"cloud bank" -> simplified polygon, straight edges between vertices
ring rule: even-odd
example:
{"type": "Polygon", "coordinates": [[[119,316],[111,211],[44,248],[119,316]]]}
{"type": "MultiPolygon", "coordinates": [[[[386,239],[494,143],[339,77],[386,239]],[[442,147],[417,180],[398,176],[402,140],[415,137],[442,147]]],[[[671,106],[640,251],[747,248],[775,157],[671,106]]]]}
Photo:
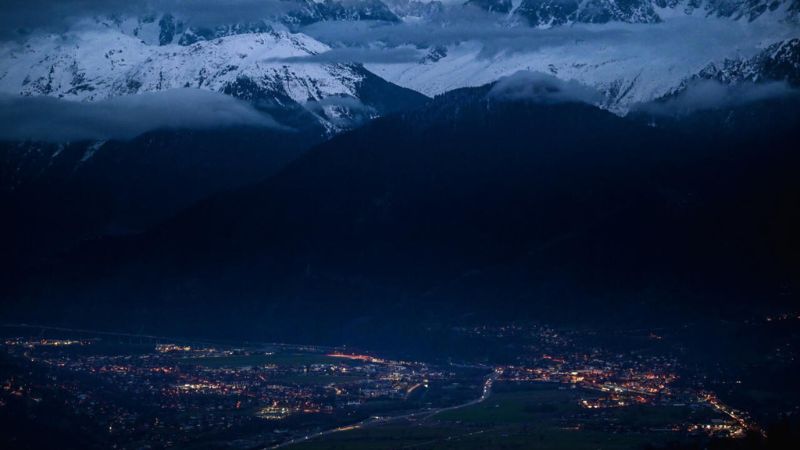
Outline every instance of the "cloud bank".
{"type": "Polygon", "coordinates": [[[300,56],[267,59],[270,62],[278,62],[291,64],[296,63],[373,63],[386,64],[418,61],[426,54],[413,47],[404,46],[396,47],[387,47],[379,45],[374,46],[354,47],[343,47],[333,48],[325,52],[300,56]]]}
{"type": "Polygon", "coordinates": [[[561,47],[577,50],[588,47],[622,55],[635,51],[651,49],[655,58],[661,51],[670,55],[691,52],[702,55],[718,55],[732,50],[743,53],[762,47],[766,41],[783,40],[800,34],[796,25],[762,21],[750,23],[740,23],[729,20],[703,17],[677,16],[655,24],[608,23],[604,24],[589,24],[577,23],[572,25],[541,28],[511,23],[498,19],[497,15],[470,8],[450,7],[440,19],[404,22],[399,24],[367,21],[353,22],[323,21],[302,27],[300,31],[334,47],[361,47],[379,42],[387,47],[410,46],[421,48],[436,46],[449,46],[471,41],[480,42],[483,47],[482,56],[491,57],[501,53],[533,53],[544,48],[561,47]]]}
{"type": "Polygon", "coordinates": [[[760,83],[745,82],[732,85],[728,85],[712,80],[696,80],[688,85],[678,94],[662,100],[638,105],[631,109],[634,111],[658,115],[678,116],[685,115],[698,111],[736,107],[756,102],[791,97],[800,98],[800,90],[793,88],[784,81],[760,83]]]}
{"type": "Polygon", "coordinates": [[[603,96],[596,90],[573,80],[566,81],[544,73],[527,71],[520,71],[507,77],[502,78],[493,85],[488,95],[489,98],[505,101],[526,101],[547,104],[575,102],[593,104],[597,104],[603,100],[603,96]]]}
{"type": "MultiPolygon", "coordinates": [[[[292,31],[304,33],[330,46],[331,50],[318,54],[267,59],[288,64],[317,63],[363,63],[367,69],[388,80],[431,96],[459,87],[483,85],[521,70],[546,73],[596,87],[607,94],[609,102],[618,102],[623,112],[636,102],[660,97],[714,61],[750,58],[774,42],[800,36],[797,24],[762,20],[751,22],[677,14],[655,24],[608,23],[604,24],[575,24],[542,29],[517,23],[503,15],[493,14],[465,5],[463,0],[453,0],[423,19],[410,19],[400,23],[368,21],[328,21],[292,26],[292,31]]],[[[80,23],[77,28],[99,26],[84,18],[95,16],[138,16],[168,12],[190,25],[221,25],[270,19],[296,9],[301,3],[289,0],[4,0],[0,22],[0,34],[20,27],[36,29],[80,23]]],[[[551,99],[574,92],[570,85],[558,86],[561,94],[545,96],[551,99]]],[[[516,93],[541,97],[544,91],[516,93]]],[[[717,100],[728,102],[726,95],[716,94],[717,100]]],[[[584,92],[580,97],[583,102],[592,97],[584,92]]],[[[539,78],[537,87],[546,81],[539,78]]]]}
{"type": "Polygon", "coordinates": [[[196,89],[176,89],[164,91],[126,96],[91,103],[68,101],[44,96],[24,97],[4,95],[0,96],[0,140],[27,140],[57,142],[85,140],[130,139],[146,132],[161,129],[205,129],[238,126],[267,127],[288,130],[269,116],[258,111],[248,104],[229,96],[218,93],[196,89]]]}

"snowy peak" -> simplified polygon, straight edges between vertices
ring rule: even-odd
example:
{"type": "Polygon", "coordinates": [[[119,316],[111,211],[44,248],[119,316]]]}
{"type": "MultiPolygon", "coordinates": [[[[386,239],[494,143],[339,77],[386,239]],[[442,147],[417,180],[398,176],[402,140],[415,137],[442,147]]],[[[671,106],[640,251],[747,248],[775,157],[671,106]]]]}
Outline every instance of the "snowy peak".
{"type": "Polygon", "coordinates": [[[469,0],[464,4],[475,6],[486,11],[491,12],[506,14],[512,11],[513,7],[513,4],[511,0],[469,0]]]}
{"type": "Polygon", "coordinates": [[[737,20],[754,21],[763,15],[775,12],[780,12],[787,18],[796,18],[800,8],[800,2],[796,0],[656,0],[652,3],[659,8],[667,8],[683,12],[687,14],[700,14],[708,16],[727,18],[737,20]]]}
{"type": "Polygon", "coordinates": [[[532,26],[539,27],[546,27],[577,23],[603,23],[614,22],[637,23],[657,23],[667,16],[682,15],[697,15],[728,18],[735,20],[753,21],[767,13],[783,10],[785,17],[796,17],[800,9],[800,3],[796,0],[521,0],[515,9],[510,0],[471,0],[466,3],[487,11],[499,13],[509,13],[532,26]]]}
{"type": "Polygon", "coordinates": [[[791,86],[800,87],[800,39],[791,39],[773,44],[757,55],[751,58],[739,59],[728,59],[718,64],[712,63],[698,74],[697,78],[714,80],[727,84],[746,82],[785,81],[791,86]]]}
{"type": "MultiPolygon", "coordinates": [[[[350,119],[364,120],[382,114],[380,109],[360,102],[361,91],[366,77],[378,78],[357,65],[313,62],[313,56],[328,50],[327,46],[303,34],[272,31],[263,33],[239,34],[184,46],[176,44],[153,46],[126,34],[108,30],[84,32],[68,36],[39,36],[23,45],[5,44],[0,61],[0,93],[27,96],[44,95],[78,101],[96,101],[126,95],[180,88],[194,88],[226,93],[245,99],[278,115],[279,122],[283,110],[302,111],[314,117],[331,133],[347,127],[350,119]]],[[[392,96],[417,95],[398,88],[392,91],[392,96]]],[[[382,88],[389,88],[389,84],[380,79],[382,88]]]]}
{"type": "Polygon", "coordinates": [[[303,25],[323,21],[347,21],[374,20],[390,22],[396,22],[400,20],[385,3],[379,0],[325,0],[321,2],[310,0],[282,0],[297,4],[298,8],[286,15],[283,19],[286,23],[303,25]]]}
{"type": "Polygon", "coordinates": [[[350,21],[371,20],[389,22],[399,22],[400,18],[381,0],[326,0],[322,1],[306,0],[279,0],[277,10],[282,13],[265,12],[264,17],[254,17],[249,20],[213,25],[198,25],[191,20],[169,12],[148,14],[141,16],[115,16],[94,18],[94,22],[108,28],[117,30],[142,40],[150,45],[166,45],[170,44],[191,45],[200,41],[205,41],[238,34],[260,33],[272,31],[277,23],[279,26],[294,28],[324,21],[350,21]]]}
{"type": "Polygon", "coordinates": [[[614,21],[634,23],[653,23],[660,20],[649,1],[603,0],[522,0],[520,6],[516,9],[515,14],[524,19],[532,26],[553,26],[571,23],[604,23],[614,21]]]}
{"type": "MultiPolygon", "coordinates": [[[[774,10],[769,9],[752,22],[748,16],[718,17],[720,13],[730,15],[734,9],[715,9],[719,14],[708,16],[707,3],[696,3],[693,10],[683,10],[689,3],[658,4],[650,2],[624,2],[617,0],[584,0],[568,15],[538,15],[533,27],[513,22],[513,17],[523,13],[531,5],[541,8],[548,5],[563,9],[568,1],[521,0],[506,16],[512,18],[505,27],[499,25],[490,31],[490,38],[476,37],[443,44],[436,42],[421,51],[423,56],[416,61],[389,64],[377,63],[367,64],[368,68],[389,81],[434,96],[456,88],[480,86],[521,71],[546,73],[564,80],[572,80],[596,89],[604,98],[598,105],[620,114],[626,114],[633,105],[655,100],[670,94],[705,69],[721,68],[728,72],[751,71],[751,78],[788,79],[770,72],[783,70],[789,74],[797,57],[788,44],[783,47],[775,45],[800,37],[800,28],[785,14],[793,2],[773,2],[774,10]],[[615,13],[610,15],[582,16],[583,12],[603,10],[589,7],[594,2],[615,13]],[[494,32],[502,37],[493,42],[494,32]],[[610,23],[573,23],[577,21],[610,23]],[[775,53],[775,60],[765,57],[775,53]],[[760,54],[760,59],[749,60],[760,54]]],[[[490,7],[504,4],[499,0],[470,3],[490,7]]]]}
{"type": "Polygon", "coordinates": [[[282,87],[294,98],[300,100],[334,94],[349,92],[348,78],[331,73],[336,69],[315,64],[298,65],[293,72],[295,83],[287,74],[287,68],[279,59],[306,56],[327,50],[326,46],[306,36],[275,32],[232,36],[210,42],[204,42],[185,47],[174,45],[159,47],[150,46],[134,38],[120,33],[92,31],[66,37],[46,36],[36,38],[22,48],[11,47],[4,52],[3,69],[0,73],[0,91],[22,95],[50,95],[73,100],[90,101],[104,99],[120,95],[187,87],[218,90],[244,73],[257,74],[262,78],[282,81],[282,87]],[[324,83],[302,82],[312,77],[324,79],[324,83]]]}

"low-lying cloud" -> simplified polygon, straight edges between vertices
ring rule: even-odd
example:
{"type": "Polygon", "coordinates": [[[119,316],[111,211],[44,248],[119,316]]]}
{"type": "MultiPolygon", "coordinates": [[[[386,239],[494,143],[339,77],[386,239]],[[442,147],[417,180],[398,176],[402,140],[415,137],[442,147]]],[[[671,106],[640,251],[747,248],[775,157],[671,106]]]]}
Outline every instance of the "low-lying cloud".
{"type": "Polygon", "coordinates": [[[728,85],[712,80],[696,80],[685,87],[682,91],[675,95],[663,100],[637,105],[633,111],[659,115],[679,116],[688,114],[698,111],[735,107],[761,101],[793,97],[800,98],[800,90],[793,88],[787,83],[783,81],[778,81],[762,83],[744,82],[732,85],[728,85]]]}
{"type": "Polygon", "coordinates": [[[268,62],[278,62],[291,64],[298,63],[365,63],[387,64],[396,63],[402,63],[418,61],[426,54],[419,50],[410,46],[400,47],[366,46],[364,47],[346,47],[332,48],[331,50],[321,53],[269,59],[268,62]]]}
{"type": "Polygon", "coordinates": [[[378,116],[378,111],[374,108],[361,102],[358,98],[350,96],[329,96],[322,99],[306,102],[304,106],[311,111],[323,116],[336,125],[342,127],[350,127],[361,124],[373,118],[378,116]]]}
{"type": "MultiPolygon", "coordinates": [[[[505,15],[488,13],[459,0],[447,0],[439,10],[423,20],[408,20],[398,23],[374,21],[325,21],[303,25],[274,25],[306,34],[330,46],[331,50],[317,54],[294,56],[276,55],[270,60],[288,64],[319,63],[363,63],[367,69],[393,82],[433,96],[457,87],[483,85],[520,69],[551,73],[562,79],[571,79],[597,87],[609,95],[609,103],[618,102],[625,112],[634,101],[657,98],[714,61],[751,58],[772,43],[800,36],[796,23],[761,20],[746,22],[697,15],[684,17],[679,11],[656,24],[607,23],[601,24],[574,24],[549,28],[530,27],[505,15]]],[[[19,28],[46,30],[78,23],[77,28],[98,26],[86,17],[115,15],[119,17],[171,13],[188,26],[222,25],[271,19],[296,9],[303,3],[288,0],[4,0],[0,17],[0,35],[19,28]]],[[[699,105],[712,97],[730,103],[731,99],[711,88],[695,99],[690,92],[682,101],[699,105]]],[[[552,99],[574,92],[568,84],[558,87],[560,94],[545,96],[552,99]]],[[[530,97],[543,96],[541,92],[523,92],[530,97]]],[[[593,96],[583,93],[576,100],[585,101],[593,96]]],[[[682,107],[675,101],[670,107],[673,111],[682,107]]]]}
{"type": "Polygon", "coordinates": [[[17,141],[26,140],[57,142],[85,140],[130,139],[149,131],[164,129],[205,129],[238,126],[265,127],[288,130],[269,116],[255,109],[247,103],[219,93],[195,89],[176,89],[165,91],[132,95],[94,102],[79,102],[63,100],[45,96],[25,97],[5,95],[0,96],[0,139],[17,141]]]}
{"type": "Polygon", "coordinates": [[[538,72],[520,71],[514,74],[499,80],[493,85],[488,95],[490,98],[503,101],[527,101],[547,104],[577,102],[592,104],[597,104],[603,100],[603,96],[597,90],[573,80],[563,80],[551,75],[538,72]]]}
{"type": "Polygon", "coordinates": [[[440,20],[403,22],[398,24],[364,21],[354,23],[330,21],[318,22],[302,27],[300,31],[334,47],[357,47],[380,42],[386,47],[409,46],[420,48],[455,45],[466,42],[479,42],[482,47],[481,56],[489,58],[502,53],[532,53],[544,48],[560,47],[572,52],[589,51],[602,51],[623,58],[629,54],[649,52],[651,57],[671,57],[689,54],[704,58],[732,52],[742,55],[753,53],[767,42],[799,36],[796,25],[770,22],[736,23],[726,19],[685,16],[673,17],[656,24],[609,23],[605,24],[577,24],[547,28],[532,27],[498,20],[497,16],[473,8],[448,8],[445,19],[440,20]]]}
{"type": "Polygon", "coordinates": [[[421,48],[437,46],[448,46],[471,41],[480,42],[483,46],[482,56],[490,57],[499,53],[530,52],[545,47],[598,39],[616,42],[621,42],[632,37],[633,31],[626,27],[584,26],[556,27],[545,29],[518,25],[513,26],[498,20],[496,16],[483,12],[468,14],[464,13],[469,10],[450,9],[446,21],[433,21],[407,22],[399,24],[367,21],[353,22],[324,21],[311,24],[301,28],[300,31],[334,47],[360,47],[368,44],[381,43],[387,48],[406,46],[421,48]]]}

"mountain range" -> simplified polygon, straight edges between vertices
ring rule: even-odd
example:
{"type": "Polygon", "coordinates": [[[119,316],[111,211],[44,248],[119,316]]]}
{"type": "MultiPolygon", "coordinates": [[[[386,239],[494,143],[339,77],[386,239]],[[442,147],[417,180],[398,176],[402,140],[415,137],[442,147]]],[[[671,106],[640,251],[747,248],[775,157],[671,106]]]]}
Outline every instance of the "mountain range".
{"type": "Polygon", "coordinates": [[[275,175],[259,183],[210,198],[144,234],[92,241],[33,275],[15,295],[39,315],[52,312],[54,319],[81,321],[71,313],[116,327],[153,327],[191,334],[236,329],[251,337],[291,336],[298,340],[385,339],[389,346],[399,327],[420,326],[449,317],[546,317],[579,322],[591,318],[597,325],[596,307],[616,312],[602,316],[609,323],[666,321],[724,309],[726,315],[754,307],[751,295],[758,295],[763,308],[789,301],[796,289],[798,244],[793,231],[799,225],[796,140],[800,118],[796,99],[767,100],[755,105],[701,113],[653,128],[646,117],[622,118],[591,105],[572,101],[543,102],[504,98],[497,84],[453,91],[414,111],[382,118],[316,146],[275,175]],[[36,307],[59,302],[64,308],[36,307]]]}
{"type": "MultiPolygon", "coordinates": [[[[175,10],[86,16],[63,32],[25,31],[0,43],[0,106],[51,99],[51,109],[27,117],[0,135],[0,190],[3,305],[9,317],[67,323],[102,322],[112,328],[168,330],[172,333],[213,335],[215,330],[241,330],[242,337],[345,342],[378,336],[390,343],[400,329],[440,322],[442,317],[547,317],[580,323],[601,307],[608,322],[647,321],[784,305],[796,296],[800,247],[793,231],[799,226],[796,141],[799,127],[800,41],[797,1],[519,0],[422,1],[418,0],[282,0],[262,15],[210,23],[175,10]],[[156,108],[172,109],[170,92],[205,90],[262,119],[262,126],[237,122],[201,127],[155,126],[131,138],[91,129],[78,139],[56,139],[40,130],[62,126],[54,108],[113,105],[120,99],[161,99],[156,108]]],[[[208,110],[223,122],[231,117],[216,104],[200,102],[183,110],[208,110]]],[[[136,122],[137,116],[122,109],[118,121],[136,122]]]]}
{"type": "Polygon", "coordinates": [[[111,31],[92,31],[71,39],[48,35],[30,40],[24,47],[12,46],[4,51],[0,73],[0,92],[21,97],[49,96],[72,102],[99,102],[144,92],[154,93],[189,87],[222,93],[244,101],[284,126],[283,130],[255,129],[223,129],[215,131],[154,130],[131,141],[85,139],[74,142],[11,141],[0,144],[2,202],[13,218],[6,226],[18,232],[5,235],[18,237],[4,245],[5,254],[38,255],[37,248],[61,247],[94,235],[139,230],[169,216],[208,195],[247,184],[269,176],[309,146],[377,116],[421,105],[427,97],[384,81],[357,64],[290,63],[281,59],[314,55],[328,47],[304,35],[274,32],[236,35],[186,46],[151,46],[129,35],[111,31]],[[29,224],[46,224],[59,219],[62,229],[49,235],[53,240],[41,240],[42,233],[29,224]],[[29,232],[40,238],[19,238],[29,232]]]}

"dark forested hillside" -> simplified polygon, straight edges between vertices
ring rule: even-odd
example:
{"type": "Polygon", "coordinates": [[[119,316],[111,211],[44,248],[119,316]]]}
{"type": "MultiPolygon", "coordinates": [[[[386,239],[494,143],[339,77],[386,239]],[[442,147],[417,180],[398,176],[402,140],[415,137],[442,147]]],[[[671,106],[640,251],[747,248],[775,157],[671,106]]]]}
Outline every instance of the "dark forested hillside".
{"type": "Polygon", "coordinates": [[[650,118],[622,118],[585,104],[499,100],[485,87],[450,92],[420,110],[381,119],[316,147],[276,175],[256,185],[213,197],[145,235],[92,242],[66,256],[54,277],[48,267],[33,274],[15,291],[29,300],[16,306],[21,316],[38,304],[57,305],[58,315],[92,317],[123,326],[153,321],[181,332],[208,332],[229,321],[239,323],[242,335],[352,336],[389,330],[409,320],[470,315],[548,317],[572,321],[658,321],[712,310],[733,313],[783,301],[796,289],[798,242],[793,231],[798,224],[797,141],[798,110],[792,101],[765,102],[749,109],[708,112],[654,124],[650,118]],[[731,127],[730,117],[739,117],[743,125],[731,127]],[[598,308],[614,313],[596,318],[598,308]],[[303,313],[320,311],[312,320],[303,313]]]}

